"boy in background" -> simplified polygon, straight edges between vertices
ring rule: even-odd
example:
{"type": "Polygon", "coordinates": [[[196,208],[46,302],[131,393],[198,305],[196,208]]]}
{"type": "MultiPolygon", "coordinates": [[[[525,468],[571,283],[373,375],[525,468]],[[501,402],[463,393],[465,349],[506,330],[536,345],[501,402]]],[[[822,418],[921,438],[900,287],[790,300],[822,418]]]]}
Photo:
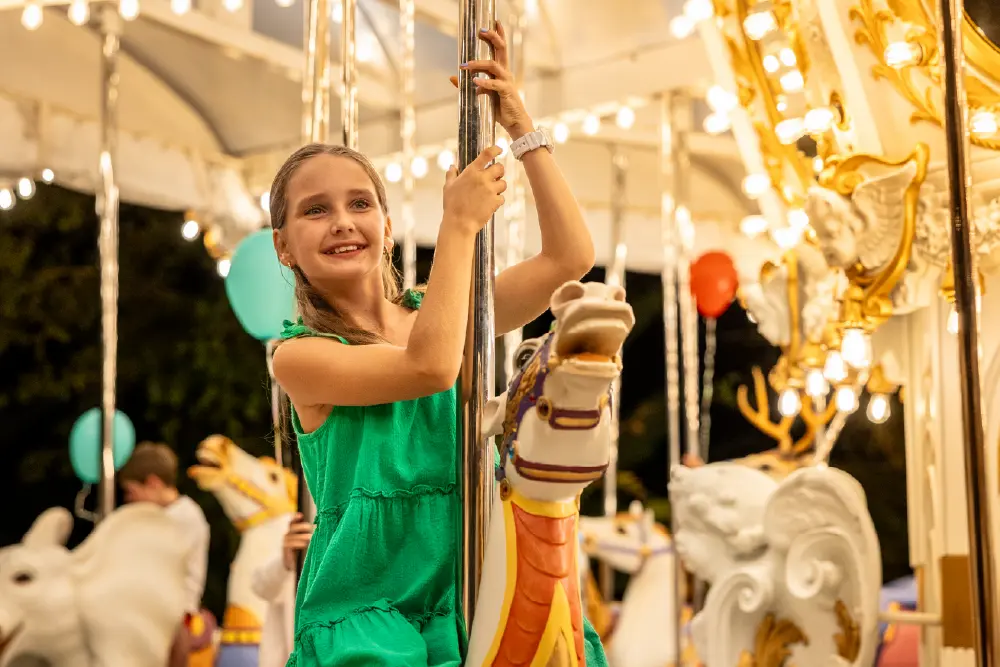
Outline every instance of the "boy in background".
{"type": "Polygon", "coordinates": [[[176,455],[168,445],[160,443],[143,442],[136,447],[130,459],[117,475],[124,492],[125,502],[151,502],[162,507],[180,526],[187,541],[187,572],[185,585],[188,597],[186,614],[171,651],[169,667],[186,665],[190,648],[190,636],[187,624],[196,619],[200,620],[200,607],[206,581],[210,530],[209,525],[200,506],[188,496],[180,494],[177,488],[178,462],[176,455]]]}

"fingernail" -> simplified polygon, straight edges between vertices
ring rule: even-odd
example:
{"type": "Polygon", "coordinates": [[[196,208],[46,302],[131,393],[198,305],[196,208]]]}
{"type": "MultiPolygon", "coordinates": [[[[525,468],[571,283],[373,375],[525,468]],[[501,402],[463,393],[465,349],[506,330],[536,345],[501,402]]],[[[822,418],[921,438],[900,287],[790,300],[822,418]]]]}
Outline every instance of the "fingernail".
{"type": "Polygon", "coordinates": [[[480,29],[480,33],[487,33],[488,31],[488,29],[482,28],[484,29],[480,29]]]}
{"type": "Polygon", "coordinates": [[[466,69],[468,68],[468,64],[467,63],[463,63],[459,65],[460,69],[466,69]]]}

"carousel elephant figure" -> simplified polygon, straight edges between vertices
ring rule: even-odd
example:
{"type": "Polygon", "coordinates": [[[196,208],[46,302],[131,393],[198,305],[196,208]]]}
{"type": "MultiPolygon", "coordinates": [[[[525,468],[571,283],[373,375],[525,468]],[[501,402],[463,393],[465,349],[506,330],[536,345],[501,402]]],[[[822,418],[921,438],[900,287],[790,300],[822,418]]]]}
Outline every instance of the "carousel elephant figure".
{"type": "Polygon", "coordinates": [[[0,549],[0,667],[43,665],[54,667],[164,667],[173,638],[183,620],[185,609],[183,537],[179,529],[160,507],[147,503],[135,503],[116,510],[99,523],[87,539],[72,552],[65,545],[74,523],[69,512],[62,508],[47,509],[34,522],[21,543],[0,549]]]}

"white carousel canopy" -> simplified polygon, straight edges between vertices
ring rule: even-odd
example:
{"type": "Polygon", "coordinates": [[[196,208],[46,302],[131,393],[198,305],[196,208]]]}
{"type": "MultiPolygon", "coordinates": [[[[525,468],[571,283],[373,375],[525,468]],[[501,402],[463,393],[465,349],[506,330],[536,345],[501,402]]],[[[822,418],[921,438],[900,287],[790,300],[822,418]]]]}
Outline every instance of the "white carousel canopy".
{"type": "MultiPolygon", "coordinates": [[[[142,0],[139,18],[125,23],[121,46],[118,175],[123,200],[154,206],[190,210],[200,219],[218,225],[225,245],[232,247],[243,235],[267,222],[259,201],[280,161],[300,143],[303,0],[286,7],[269,0],[249,1],[231,13],[217,0],[198,2],[188,13],[176,14],[167,0],[142,0]]],[[[627,217],[631,269],[658,272],[660,264],[659,92],[676,89],[704,91],[714,80],[700,39],[671,37],[670,19],[680,14],[680,3],[636,2],[626,12],[603,0],[541,0],[527,3],[525,95],[532,115],[550,125],[564,124],[570,133],[559,159],[586,211],[603,257],[609,256],[610,150],[616,145],[630,158],[627,217]],[[625,105],[635,110],[635,123],[626,129],[615,126],[615,113],[625,105]],[[588,113],[602,116],[601,128],[586,136],[581,127],[588,113]]],[[[83,190],[94,190],[99,135],[100,35],[95,25],[76,27],[67,18],[65,1],[47,0],[43,24],[34,31],[21,26],[24,0],[0,0],[0,56],[9,64],[0,75],[0,141],[7,149],[0,154],[0,178],[13,179],[52,168],[58,183],[83,190]]],[[[448,77],[456,70],[458,2],[454,0],[416,0],[417,147],[433,167],[417,187],[418,243],[433,244],[439,218],[441,173],[433,168],[437,154],[455,144],[457,103],[448,77]]],[[[360,0],[358,10],[360,146],[382,166],[390,164],[399,150],[399,11],[392,0],[360,0]]],[[[700,131],[705,105],[699,101],[693,135],[690,209],[699,226],[698,247],[724,248],[739,243],[738,222],[757,208],[739,189],[745,171],[731,135],[710,136],[700,131]]],[[[748,278],[775,247],[765,241],[751,254],[742,238],[748,278]]],[[[339,76],[339,25],[333,24],[331,50],[334,79],[339,76]]],[[[339,128],[339,104],[333,99],[331,128],[339,128]]],[[[502,21],[510,12],[502,1],[496,10],[502,21]]],[[[392,202],[398,204],[402,195],[390,184],[392,202]]],[[[538,242],[529,234],[527,252],[538,242]]]]}

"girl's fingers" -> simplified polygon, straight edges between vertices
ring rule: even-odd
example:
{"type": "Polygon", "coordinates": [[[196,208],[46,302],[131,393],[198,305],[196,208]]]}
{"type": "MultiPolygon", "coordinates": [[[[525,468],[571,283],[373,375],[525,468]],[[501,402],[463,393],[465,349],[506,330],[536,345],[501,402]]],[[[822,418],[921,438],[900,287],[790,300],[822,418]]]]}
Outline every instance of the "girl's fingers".
{"type": "Polygon", "coordinates": [[[506,79],[510,78],[510,72],[504,67],[502,63],[494,60],[472,60],[460,66],[460,68],[473,72],[485,72],[498,79],[506,79]]]}
{"type": "Polygon", "coordinates": [[[495,79],[488,79],[478,78],[474,80],[476,85],[480,90],[480,92],[493,91],[500,93],[510,92],[511,87],[508,82],[495,79]]]}
{"type": "Polygon", "coordinates": [[[502,28],[497,22],[498,30],[484,30],[480,32],[480,37],[491,44],[494,48],[495,52],[494,56],[496,61],[501,63],[506,66],[508,62],[507,45],[502,28]]]}

